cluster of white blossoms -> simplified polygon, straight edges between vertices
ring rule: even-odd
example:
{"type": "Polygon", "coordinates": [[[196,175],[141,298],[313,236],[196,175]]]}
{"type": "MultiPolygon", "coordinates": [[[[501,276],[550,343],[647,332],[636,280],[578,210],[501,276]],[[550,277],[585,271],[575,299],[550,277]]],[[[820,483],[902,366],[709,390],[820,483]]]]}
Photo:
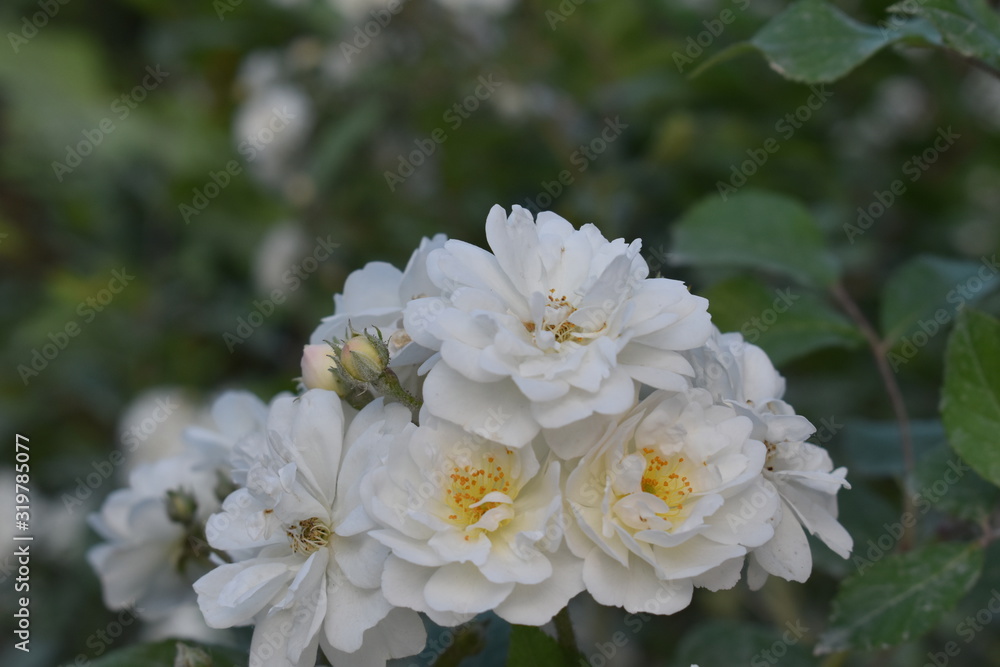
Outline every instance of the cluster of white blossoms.
{"type": "Polygon", "coordinates": [[[109,604],[179,593],[176,577],[198,575],[192,590],[210,627],[255,626],[249,664],[313,666],[319,650],[335,665],[376,665],[421,652],[426,640],[421,614],[440,625],[455,626],[489,610],[514,624],[544,625],[583,590],[600,603],[636,612],[671,614],[689,605],[695,586],[715,590],[733,588],[746,568],[750,588],[759,588],[769,575],[804,582],[813,568],[807,531],[846,558],[853,541],[837,521],[836,493],[848,483],[823,449],[806,441],[816,429],[782,400],[785,383],[762,350],[712,326],[706,300],[691,294],[683,282],[649,275],[638,242],[607,241],[593,224],[577,229],[556,214],[495,207],[485,222],[490,251],[440,236],[423,241],[404,270],[375,262],[352,274],[303,352],[300,393],[278,396],[268,406],[245,394],[224,394],[212,412],[219,430],[192,430],[185,453],[134,473],[131,488],[111,495],[94,525],[110,543],[94,548],[92,561],[102,576],[109,604]]]}

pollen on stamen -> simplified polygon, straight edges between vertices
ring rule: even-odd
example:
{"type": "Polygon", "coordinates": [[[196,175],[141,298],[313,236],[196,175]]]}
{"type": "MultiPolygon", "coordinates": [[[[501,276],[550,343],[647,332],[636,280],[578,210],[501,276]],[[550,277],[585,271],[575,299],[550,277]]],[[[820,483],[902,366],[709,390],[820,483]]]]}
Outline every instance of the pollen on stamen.
{"type": "Polygon", "coordinates": [[[293,552],[299,554],[308,555],[327,545],[333,533],[330,527],[321,519],[316,516],[311,518],[299,521],[286,527],[285,532],[293,552]]]}
{"type": "MultiPolygon", "coordinates": [[[[483,497],[492,492],[497,491],[512,497],[516,494],[509,480],[504,479],[505,475],[502,465],[495,465],[497,456],[488,456],[488,465],[483,466],[470,464],[460,468],[456,465],[452,465],[451,470],[452,474],[448,476],[451,482],[444,490],[444,502],[454,511],[447,515],[448,520],[461,527],[468,527],[478,523],[482,516],[501,504],[496,502],[481,502],[483,497]]],[[[508,456],[513,453],[507,449],[508,456]]]]}
{"type": "Polygon", "coordinates": [[[679,474],[679,468],[685,461],[684,456],[673,459],[656,454],[652,448],[643,448],[642,451],[646,460],[647,464],[641,480],[641,490],[654,495],[661,499],[667,506],[668,510],[658,516],[666,518],[676,517],[684,508],[683,499],[694,492],[693,487],[686,475],[679,474]]]}

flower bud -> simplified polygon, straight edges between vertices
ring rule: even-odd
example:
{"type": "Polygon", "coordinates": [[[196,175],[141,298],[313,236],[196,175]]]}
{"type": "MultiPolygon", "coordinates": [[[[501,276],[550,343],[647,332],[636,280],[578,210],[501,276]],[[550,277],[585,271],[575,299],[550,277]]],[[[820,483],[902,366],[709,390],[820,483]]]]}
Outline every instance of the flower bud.
{"type": "Polygon", "coordinates": [[[346,373],[356,380],[363,382],[373,382],[382,376],[388,365],[388,351],[378,338],[366,333],[353,336],[348,342],[343,345],[340,360],[342,367],[346,373]]]}
{"type": "Polygon", "coordinates": [[[331,371],[331,367],[336,367],[338,363],[335,357],[331,354],[332,350],[331,346],[327,344],[305,345],[301,361],[301,380],[306,389],[321,389],[333,391],[342,397],[346,395],[350,388],[331,371]]]}
{"type": "Polygon", "coordinates": [[[197,508],[197,502],[192,494],[181,489],[176,490],[168,490],[166,494],[167,506],[167,515],[171,521],[185,525],[189,524],[194,520],[197,508]]]}

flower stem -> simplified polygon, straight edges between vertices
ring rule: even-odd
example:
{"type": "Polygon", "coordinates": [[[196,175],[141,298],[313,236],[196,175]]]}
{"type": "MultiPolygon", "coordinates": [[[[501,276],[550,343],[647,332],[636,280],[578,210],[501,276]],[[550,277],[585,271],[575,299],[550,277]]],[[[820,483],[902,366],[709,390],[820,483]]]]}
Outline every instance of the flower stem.
{"type": "Polygon", "coordinates": [[[841,284],[837,283],[830,290],[836,301],[856,324],[868,343],[900,429],[900,440],[904,471],[903,484],[903,511],[913,517],[913,522],[903,522],[907,527],[899,543],[900,550],[905,551],[911,548],[917,514],[914,510],[913,500],[907,488],[908,481],[912,476],[915,462],[910,422],[900,387],[894,374],[887,361],[888,342],[881,338],[855,302],[841,284]]]}
{"type": "Polygon", "coordinates": [[[577,645],[574,631],[568,608],[568,606],[557,613],[553,619],[559,644],[567,658],[567,661],[571,661],[579,652],[577,645]]]}
{"type": "Polygon", "coordinates": [[[423,403],[403,388],[394,372],[390,369],[386,368],[378,379],[373,384],[376,390],[384,396],[392,398],[402,403],[417,413],[423,403]]]}

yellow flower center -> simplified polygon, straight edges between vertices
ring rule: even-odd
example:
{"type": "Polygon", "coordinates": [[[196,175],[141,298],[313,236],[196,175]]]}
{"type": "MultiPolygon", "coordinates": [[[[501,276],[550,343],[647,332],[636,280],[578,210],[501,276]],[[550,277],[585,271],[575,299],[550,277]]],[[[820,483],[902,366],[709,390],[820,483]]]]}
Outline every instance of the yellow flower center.
{"type": "Polygon", "coordinates": [[[312,553],[327,545],[332,535],[332,530],[324,521],[316,517],[312,517],[287,526],[285,530],[293,552],[300,554],[307,555],[312,553]]]}
{"type": "MultiPolygon", "coordinates": [[[[452,461],[446,470],[450,484],[444,488],[445,496],[444,500],[450,511],[448,518],[454,525],[465,528],[476,524],[488,511],[505,503],[488,501],[481,502],[486,495],[495,492],[503,493],[513,500],[516,496],[517,490],[513,488],[510,472],[514,454],[512,450],[504,448],[504,454],[495,453],[482,455],[477,462],[463,465],[452,461]]],[[[504,519],[500,525],[504,524],[510,519],[504,519]]],[[[464,539],[469,540],[468,534],[464,539]]]]}
{"type": "Polygon", "coordinates": [[[684,510],[684,502],[695,492],[689,477],[690,472],[689,465],[683,456],[671,457],[665,457],[656,453],[653,448],[643,448],[642,452],[647,462],[641,481],[642,491],[656,496],[669,506],[669,510],[659,515],[664,518],[676,518],[684,510]]]}
{"type": "MultiPolygon", "coordinates": [[[[566,296],[556,296],[554,287],[547,296],[548,302],[545,309],[540,329],[553,334],[556,343],[571,341],[580,344],[586,344],[591,339],[597,336],[604,327],[603,324],[594,331],[588,331],[570,320],[573,314],[577,312],[577,308],[568,301],[566,296]]],[[[534,335],[539,328],[534,322],[524,320],[523,324],[528,332],[534,335]]]]}

